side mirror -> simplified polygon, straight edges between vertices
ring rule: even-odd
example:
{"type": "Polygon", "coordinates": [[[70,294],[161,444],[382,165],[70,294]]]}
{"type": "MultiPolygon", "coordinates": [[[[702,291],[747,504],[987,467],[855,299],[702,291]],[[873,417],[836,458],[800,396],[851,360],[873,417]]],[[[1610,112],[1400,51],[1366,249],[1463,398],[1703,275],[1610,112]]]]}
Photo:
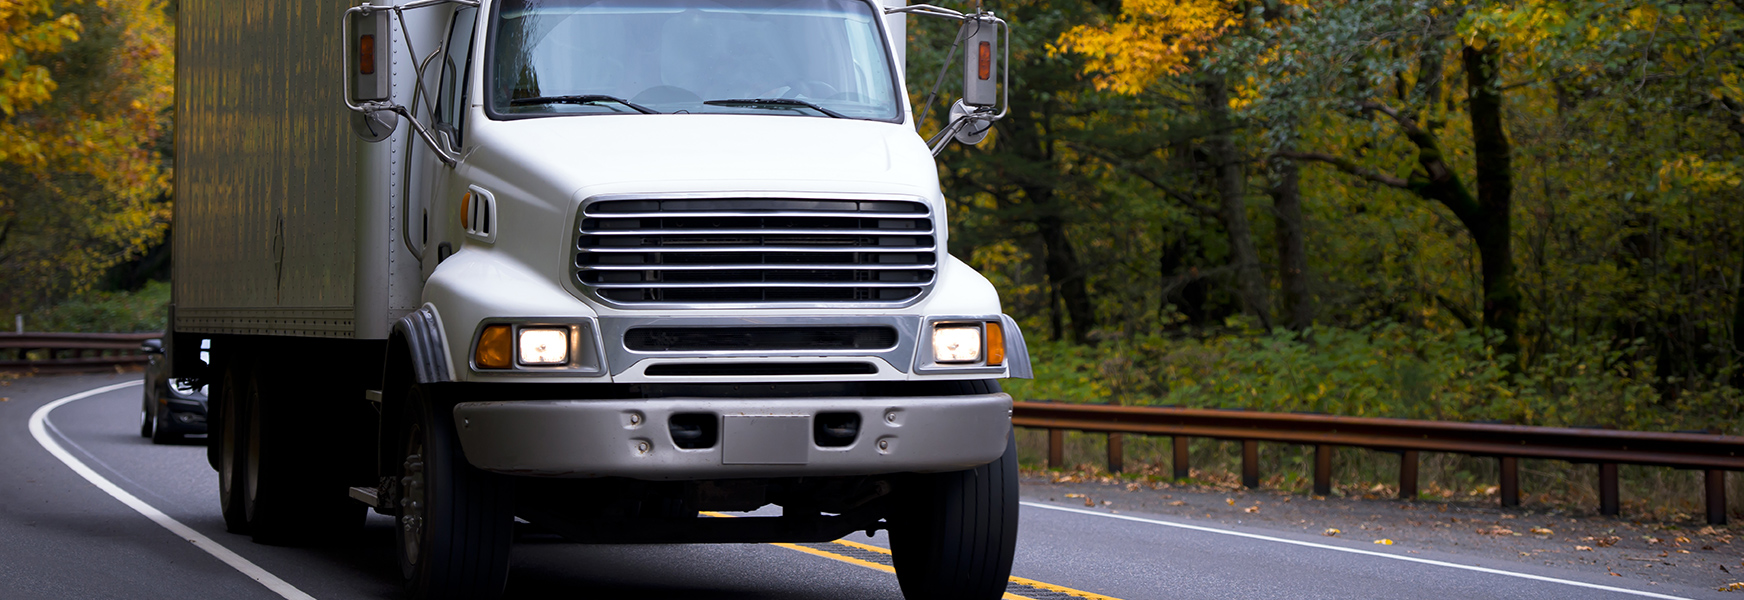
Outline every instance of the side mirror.
{"type": "Polygon", "coordinates": [[[163,341],[160,339],[147,339],[142,342],[140,348],[141,351],[148,354],[164,354],[163,341]]]}
{"type": "Polygon", "coordinates": [[[345,90],[347,104],[352,110],[351,124],[354,132],[367,142],[379,142],[391,136],[398,123],[398,114],[379,105],[391,99],[392,84],[390,11],[383,9],[368,9],[361,7],[349,10],[345,17],[344,37],[346,61],[345,90]]]}
{"type": "Polygon", "coordinates": [[[972,107],[982,108],[995,106],[999,101],[1000,46],[998,36],[1000,22],[982,15],[967,15],[957,37],[964,47],[964,96],[962,103],[972,107]]]}
{"type": "Polygon", "coordinates": [[[389,24],[390,12],[385,9],[351,11],[348,15],[351,21],[346,41],[349,73],[347,78],[352,82],[350,100],[356,103],[389,100],[391,91],[391,54],[389,46],[391,35],[389,24]]]}
{"type": "Polygon", "coordinates": [[[990,115],[978,114],[966,105],[965,101],[959,100],[952,105],[948,115],[950,123],[962,122],[953,137],[957,142],[971,146],[976,145],[984,141],[991,130],[993,120],[990,115]]]}

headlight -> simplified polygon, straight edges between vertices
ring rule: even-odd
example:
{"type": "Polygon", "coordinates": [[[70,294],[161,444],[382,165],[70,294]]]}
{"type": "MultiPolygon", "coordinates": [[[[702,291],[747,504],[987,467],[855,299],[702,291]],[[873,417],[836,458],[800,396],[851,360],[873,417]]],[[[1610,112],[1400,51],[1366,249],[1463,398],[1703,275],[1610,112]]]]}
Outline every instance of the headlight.
{"type": "Polygon", "coordinates": [[[977,324],[964,326],[960,325],[939,326],[934,328],[932,339],[934,361],[941,364],[972,363],[980,360],[982,341],[981,327],[977,324]]]}
{"type": "Polygon", "coordinates": [[[519,332],[519,363],[527,365],[558,365],[568,363],[568,330],[551,328],[525,328],[519,332]]]}

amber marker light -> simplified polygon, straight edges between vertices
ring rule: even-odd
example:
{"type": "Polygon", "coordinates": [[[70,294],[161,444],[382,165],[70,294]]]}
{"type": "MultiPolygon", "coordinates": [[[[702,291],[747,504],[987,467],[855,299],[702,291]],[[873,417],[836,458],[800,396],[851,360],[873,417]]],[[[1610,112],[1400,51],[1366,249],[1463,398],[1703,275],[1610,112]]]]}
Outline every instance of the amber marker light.
{"type": "Polygon", "coordinates": [[[513,359],[512,331],[510,325],[492,325],[486,327],[481,333],[476,347],[474,361],[478,367],[492,369],[507,369],[512,367],[513,359]]]}
{"type": "Polygon", "coordinates": [[[359,40],[359,64],[360,74],[365,75],[371,75],[375,74],[375,35],[362,35],[359,40]]]}
{"type": "Polygon", "coordinates": [[[476,230],[476,225],[473,218],[472,211],[472,204],[473,196],[472,192],[466,192],[463,196],[461,220],[463,227],[468,230],[476,230]]]}
{"type": "Polygon", "coordinates": [[[1002,366],[1005,356],[1005,352],[1002,329],[1000,322],[988,322],[985,330],[986,344],[986,364],[990,366],[1002,366]]]}
{"type": "Polygon", "coordinates": [[[982,80],[988,80],[991,75],[992,49],[990,43],[984,41],[979,43],[978,48],[978,78],[982,80]]]}

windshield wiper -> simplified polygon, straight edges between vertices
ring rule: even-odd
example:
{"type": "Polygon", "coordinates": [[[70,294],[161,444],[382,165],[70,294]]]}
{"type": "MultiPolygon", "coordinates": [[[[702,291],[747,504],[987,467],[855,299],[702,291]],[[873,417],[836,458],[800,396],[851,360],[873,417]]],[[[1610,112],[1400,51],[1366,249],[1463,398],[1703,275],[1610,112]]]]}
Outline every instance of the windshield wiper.
{"type": "Polygon", "coordinates": [[[811,109],[833,118],[850,118],[843,114],[823,107],[811,102],[803,100],[786,98],[764,98],[762,99],[731,99],[709,100],[703,103],[707,105],[759,107],[760,106],[781,109],[787,109],[791,107],[802,107],[811,109]]]}
{"type": "Polygon", "coordinates": [[[660,112],[614,96],[593,94],[587,95],[573,95],[543,96],[511,99],[508,103],[512,106],[548,104],[564,104],[593,105],[610,103],[622,105],[644,114],[660,114],[660,112]]]}

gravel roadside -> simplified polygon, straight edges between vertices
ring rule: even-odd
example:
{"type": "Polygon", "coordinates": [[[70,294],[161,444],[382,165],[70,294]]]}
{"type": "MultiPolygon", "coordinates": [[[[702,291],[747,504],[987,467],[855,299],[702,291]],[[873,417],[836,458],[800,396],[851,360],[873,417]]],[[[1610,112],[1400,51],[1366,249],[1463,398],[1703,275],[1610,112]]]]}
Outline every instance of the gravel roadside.
{"type": "Polygon", "coordinates": [[[1303,532],[1387,543],[1410,554],[1421,549],[1564,568],[1582,573],[1603,574],[1652,583],[1666,582],[1744,594],[1744,583],[1735,590],[1723,590],[1744,580],[1744,525],[1711,527],[1699,522],[1642,522],[1543,508],[1505,509],[1483,501],[1403,501],[1395,499],[1325,498],[1272,490],[1233,490],[1195,485],[1148,482],[1090,474],[1024,470],[1022,482],[1025,495],[1117,512],[1136,512],[1175,517],[1188,521],[1233,524],[1277,531],[1303,532]]]}

